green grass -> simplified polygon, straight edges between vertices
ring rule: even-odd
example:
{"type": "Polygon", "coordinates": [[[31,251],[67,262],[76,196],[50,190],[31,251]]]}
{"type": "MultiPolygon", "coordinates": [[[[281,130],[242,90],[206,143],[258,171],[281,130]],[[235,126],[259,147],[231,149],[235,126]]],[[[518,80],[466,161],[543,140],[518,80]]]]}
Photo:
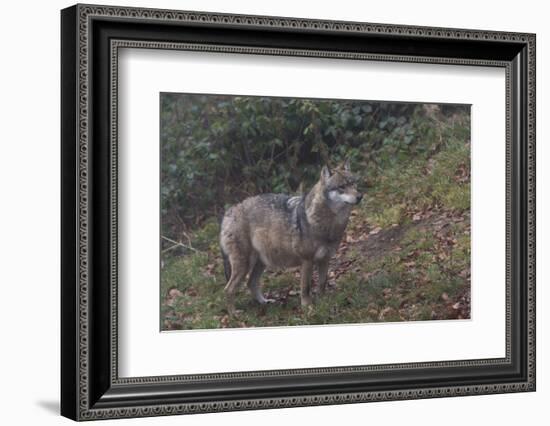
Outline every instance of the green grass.
{"type": "Polygon", "coordinates": [[[465,122],[457,125],[442,128],[440,146],[435,154],[428,153],[424,155],[420,155],[401,162],[390,168],[372,172],[370,178],[374,180],[375,184],[367,190],[365,203],[361,213],[374,226],[385,228],[390,225],[402,223],[410,218],[410,212],[436,208],[442,208],[457,212],[468,210],[470,205],[470,182],[469,178],[470,162],[469,154],[470,146],[463,141],[470,139],[467,133],[469,125],[465,122]],[[464,179],[460,179],[465,174],[464,179]]]}

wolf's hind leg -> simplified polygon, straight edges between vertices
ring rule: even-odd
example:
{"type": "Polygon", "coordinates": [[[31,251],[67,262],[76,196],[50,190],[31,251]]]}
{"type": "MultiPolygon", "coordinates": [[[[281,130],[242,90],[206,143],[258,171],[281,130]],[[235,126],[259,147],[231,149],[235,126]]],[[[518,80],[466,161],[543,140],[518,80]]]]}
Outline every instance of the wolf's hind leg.
{"type": "Polygon", "coordinates": [[[247,270],[247,266],[246,262],[241,262],[230,259],[231,265],[231,276],[224,289],[226,297],[227,309],[230,315],[235,316],[237,312],[236,311],[234,303],[235,301],[235,294],[240,284],[243,280],[246,275],[247,270]]]}
{"type": "Polygon", "coordinates": [[[308,306],[312,304],[311,291],[311,282],[313,266],[312,262],[308,261],[303,261],[301,269],[301,303],[302,307],[308,306]]]}
{"type": "Polygon", "coordinates": [[[329,266],[329,262],[330,261],[327,260],[323,261],[317,265],[318,271],[318,276],[319,294],[322,295],[325,293],[327,284],[327,275],[329,266]]]}
{"type": "Polygon", "coordinates": [[[249,279],[247,284],[254,298],[261,304],[272,303],[276,300],[265,298],[261,290],[260,278],[265,269],[265,265],[259,260],[257,260],[252,267],[250,272],[249,279]]]}

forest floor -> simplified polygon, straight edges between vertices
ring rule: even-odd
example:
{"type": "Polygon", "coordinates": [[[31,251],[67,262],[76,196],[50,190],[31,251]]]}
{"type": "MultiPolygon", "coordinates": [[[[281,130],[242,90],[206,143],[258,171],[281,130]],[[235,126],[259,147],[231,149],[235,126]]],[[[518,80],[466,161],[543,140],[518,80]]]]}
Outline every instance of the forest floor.
{"type": "Polygon", "coordinates": [[[304,310],[300,305],[299,270],[267,271],[262,276],[264,294],[277,302],[262,306],[254,301],[244,282],[238,293],[235,306],[242,311],[236,319],[227,314],[223,290],[225,281],[218,242],[219,227],[216,220],[209,221],[188,238],[189,249],[182,255],[173,255],[164,259],[161,275],[161,328],[165,330],[329,324],[458,319],[470,319],[470,209],[469,144],[451,138],[442,146],[438,146],[423,159],[414,160],[409,164],[384,171],[366,191],[364,200],[352,213],[345,235],[330,265],[328,289],[324,296],[317,295],[316,274],[313,283],[314,306],[304,310]]]}
{"type": "Polygon", "coordinates": [[[382,229],[363,226],[353,216],[350,227],[330,265],[327,291],[323,298],[317,295],[317,277],[315,273],[313,290],[315,303],[312,309],[304,310],[300,305],[299,270],[267,272],[262,276],[265,297],[276,300],[275,304],[261,305],[254,301],[244,283],[238,294],[237,307],[242,311],[237,319],[230,317],[225,309],[223,265],[219,257],[208,254],[192,255],[192,262],[174,260],[166,272],[165,282],[177,281],[164,291],[162,300],[163,330],[206,328],[357,323],[443,319],[465,319],[470,317],[470,278],[469,257],[462,246],[469,243],[469,217],[442,212],[419,218],[411,223],[382,229]]]}

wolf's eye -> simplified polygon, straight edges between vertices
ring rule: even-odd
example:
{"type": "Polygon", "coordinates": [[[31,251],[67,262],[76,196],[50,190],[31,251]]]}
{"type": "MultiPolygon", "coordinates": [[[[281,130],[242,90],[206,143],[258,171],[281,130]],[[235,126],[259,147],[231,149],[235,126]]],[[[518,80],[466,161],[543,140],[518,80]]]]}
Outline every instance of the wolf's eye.
{"type": "Polygon", "coordinates": [[[345,187],[338,187],[337,190],[339,193],[343,193],[345,191],[345,187]]]}

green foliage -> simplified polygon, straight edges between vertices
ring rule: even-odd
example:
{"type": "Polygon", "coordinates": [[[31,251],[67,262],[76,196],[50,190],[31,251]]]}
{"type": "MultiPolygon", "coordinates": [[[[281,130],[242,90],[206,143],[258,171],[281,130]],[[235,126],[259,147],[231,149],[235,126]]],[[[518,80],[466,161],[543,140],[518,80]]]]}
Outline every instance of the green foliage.
{"type": "Polygon", "coordinates": [[[218,222],[215,218],[211,218],[205,222],[194,234],[193,243],[194,248],[200,250],[207,250],[214,251],[218,249],[218,238],[219,234],[220,226],[218,222]]]}

